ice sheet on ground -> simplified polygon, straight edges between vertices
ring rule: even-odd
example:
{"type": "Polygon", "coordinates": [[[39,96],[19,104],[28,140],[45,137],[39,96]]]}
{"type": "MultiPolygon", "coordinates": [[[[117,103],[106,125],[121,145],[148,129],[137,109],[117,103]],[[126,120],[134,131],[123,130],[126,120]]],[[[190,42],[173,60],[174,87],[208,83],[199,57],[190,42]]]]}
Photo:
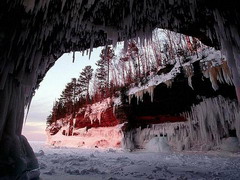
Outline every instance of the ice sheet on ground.
{"type": "Polygon", "coordinates": [[[43,143],[35,142],[30,142],[35,152],[43,151],[42,155],[38,157],[41,170],[41,178],[45,180],[51,180],[58,179],[56,180],[94,179],[104,179],[135,180],[158,179],[236,179],[240,179],[240,154],[235,153],[220,154],[220,152],[204,153],[196,152],[174,153],[175,152],[167,153],[133,152],[111,149],[107,150],[95,149],[65,148],[51,148],[43,143]]]}

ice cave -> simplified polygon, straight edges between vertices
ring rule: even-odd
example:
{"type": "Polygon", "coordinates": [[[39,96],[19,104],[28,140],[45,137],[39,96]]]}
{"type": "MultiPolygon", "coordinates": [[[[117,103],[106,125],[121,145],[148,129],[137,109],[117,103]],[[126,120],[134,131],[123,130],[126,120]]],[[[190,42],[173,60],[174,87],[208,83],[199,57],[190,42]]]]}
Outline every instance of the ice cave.
{"type": "MultiPolygon", "coordinates": [[[[238,103],[240,98],[240,10],[237,0],[226,1],[186,0],[163,0],[159,1],[151,0],[76,0],[72,1],[62,0],[0,0],[0,7],[0,179],[38,179],[40,174],[38,161],[26,138],[22,134],[25,109],[29,108],[32,97],[47,72],[63,53],[79,51],[91,53],[94,47],[111,45],[116,46],[118,41],[124,41],[126,46],[129,39],[137,38],[139,44],[143,45],[151,40],[153,30],[157,28],[166,29],[198,38],[202,43],[216,49],[226,57],[226,63],[221,64],[218,68],[211,68],[205,71],[204,77],[207,83],[201,83],[201,77],[192,73],[200,74],[199,64],[195,63],[191,66],[184,66],[185,77],[184,82],[171,82],[175,78],[182,78],[178,70],[177,65],[172,68],[168,75],[154,78],[145,86],[131,88],[127,94],[128,107],[116,111],[117,105],[111,108],[111,112],[115,111],[120,119],[129,118],[129,124],[135,129],[129,129],[125,135],[125,147],[131,149],[142,146],[142,140],[147,138],[151,132],[153,137],[158,133],[167,138],[170,144],[181,150],[187,149],[195,144],[205,142],[206,146],[200,148],[207,149],[221,143],[223,137],[227,137],[233,134],[240,141],[240,112],[238,103]],[[182,120],[176,123],[160,124],[142,129],[137,127],[147,119],[149,122],[168,121],[168,117],[160,118],[158,113],[159,107],[163,113],[181,113],[182,120]],[[223,82],[217,95],[213,98],[199,98],[196,94],[206,97],[213,97],[218,86],[217,81],[223,82]],[[174,92],[183,94],[180,99],[175,100],[174,92]],[[123,115],[122,111],[131,111],[130,118],[123,115]],[[161,100],[168,97],[169,104],[161,104],[161,100]],[[183,106],[175,106],[177,102],[183,106]]],[[[93,122],[102,120],[99,114],[94,115],[90,114],[86,115],[93,122]]],[[[120,122],[115,118],[111,126],[116,126],[120,122]]],[[[114,134],[119,138],[120,134],[114,134]]]]}

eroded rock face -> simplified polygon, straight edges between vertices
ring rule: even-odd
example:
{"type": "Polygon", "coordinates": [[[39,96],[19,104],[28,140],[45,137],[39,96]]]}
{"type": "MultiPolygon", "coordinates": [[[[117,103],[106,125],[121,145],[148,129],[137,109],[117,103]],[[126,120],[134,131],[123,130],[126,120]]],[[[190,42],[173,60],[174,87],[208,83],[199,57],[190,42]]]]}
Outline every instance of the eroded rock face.
{"type": "MultiPolygon", "coordinates": [[[[208,45],[219,47],[226,52],[228,59],[229,66],[231,67],[237,94],[240,98],[239,57],[240,41],[239,32],[240,16],[237,1],[210,1],[201,0],[197,1],[187,0],[182,1],[166,0],[159,1],[151,0],[146,1],[138,0],[130,0],[126,1],[118,0],[94,1],[80,0],[73,1],[60,0],[18,0],[14,1],[6,0],[0,1],[0,106],[0,137],[1,149],[7,149],[11,147],[4,139],[16,137],[20,137],[22,128],[24,107],[28,105],[36,89],[47,71],[62,54],[66,52],[82,50],[110,43],[116,44],[117,41],[124,40],[135,37],[140,37],[141,40],[150,39],[152,30],[157,27],[166,28],[178,32],[197,37],[203,42],[208,45]]],[[[16,169],[20,169],[21,163],[17,163],[18,151],[14,154],[10,154],[4,151],[4,156],[12,160],[12,164],[16,169]]],[[[16,138],[18,149],[22,149],[20,139],[16,138]]],[[[13,174],[14,169],[10,169],[8,174],[13,174]]],[[[5,166],[0,158],[1,166],[5,166]]],[[[21,171],[16,174],[21,174],[24,170],[21,171]]]]}

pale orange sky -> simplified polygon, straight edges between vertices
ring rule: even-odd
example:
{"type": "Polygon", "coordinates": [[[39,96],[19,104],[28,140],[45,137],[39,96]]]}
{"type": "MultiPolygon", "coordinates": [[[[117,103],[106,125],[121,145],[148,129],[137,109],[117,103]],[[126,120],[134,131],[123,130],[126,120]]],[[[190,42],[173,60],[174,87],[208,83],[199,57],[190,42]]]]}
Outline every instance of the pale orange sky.
{"type": "Polygon", "coordinates": [[[46,125],[47,124],[43,121],[44,122],[29,122],[31,121],[24,123],[23,131],[23,135],[30,141],[45,141],[46,139],[45,131],[46,125]]]}

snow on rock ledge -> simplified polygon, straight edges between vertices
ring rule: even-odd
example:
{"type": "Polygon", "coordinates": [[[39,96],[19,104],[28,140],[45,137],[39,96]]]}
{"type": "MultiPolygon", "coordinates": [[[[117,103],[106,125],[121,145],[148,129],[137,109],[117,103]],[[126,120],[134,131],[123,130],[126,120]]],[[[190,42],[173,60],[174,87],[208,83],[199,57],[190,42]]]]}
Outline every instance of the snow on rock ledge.
{"type": "Polygon", "coordinates": [[[121,129],[122,125],[116,125],[118,126],[110,127],[101,127],[88,129],[86,128],[75,130],[76,136],[64,136],[63,133],[63,129],[58,132],[57,134],[52,136],[48,135],[48,144],[58,147],[58,146],[65,147],[73,147],[94,148],[120,148],[122,143],[123,134],[121,129]]]}
{"type": "Polygon", "coordinates": [[[218,90],[218,83],[226,83],[230,85],[234,85],[233,84],[232,74],[228,66],[224,55],[222,55],[220,51],[213,49],[215,48],[205,47],[200,53],[200,58],[195,55],[190,56],[187,58],[192,60],[186,63],[181,63],[177,61],[171,71],[165,74],[163,73],[159,75],[153,75],[149,77],[147,83],[143,85],[139,85],[135,87],[130,88],[128,92],[129,100],[130,104],[132,99],[135,95],[138,103],[143,100],[143,94],[148,93],[151,98],[152,103],[154,99],[154,90],[156,86],[164,82],[168,88],[170,88],[175,79],[177,75],[181,73],[181,66],[185,75],[188,79],[188,84],[193,90],[192,82],[192,78],[194,75],[194,71],[193,62],[199,61],[201,68],[204,77],[209,78],[212,84],[212,87],[215,91],[218,90]]]}
{"type": "Polygon", "coordinates": [[[107,98],[100,102],[90,105],[87,106],[85,110],[84,118],[89,118],[91,122],[91,125],[94,121],[98,121],[100,125],[101,123],[101,116],[103,112],[107,110],[107,108],[112,107],[112,100],[111,98],[107,98]]]}
{"type": "Polygon", "coordinates": [[[55,146],[81,147],[92,148],[96,147],[107,148],[120,148],[122,143],[123,134],[121,129],[123,125],[114,115],[114,111],[115,101],[119,106],[119,100],[115,99],[108,98],[83,108],[80,108],[75,118],[73,118],[73,124],[71,127],[72,114],[66,117],[58,120],[46,129],[49,144],[55,146]]]}

